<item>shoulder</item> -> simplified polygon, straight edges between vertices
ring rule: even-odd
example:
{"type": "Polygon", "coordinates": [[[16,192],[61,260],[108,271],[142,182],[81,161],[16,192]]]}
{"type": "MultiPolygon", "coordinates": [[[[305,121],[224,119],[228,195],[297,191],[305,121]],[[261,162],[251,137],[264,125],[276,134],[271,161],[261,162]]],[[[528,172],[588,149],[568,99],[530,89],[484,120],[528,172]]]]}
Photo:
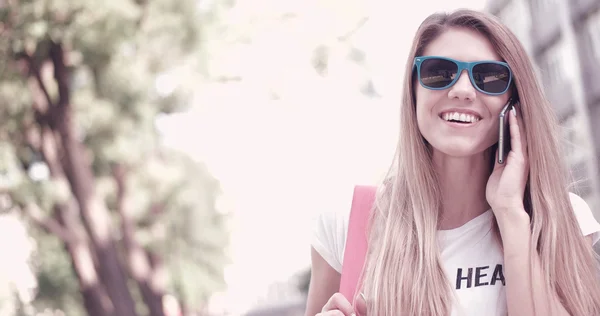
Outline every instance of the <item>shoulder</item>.
{"type": "Polygon", "coordinates": [[[354,186],[347,186],[331,192],[327,200],[319,204],[319,211],[313,222],[311,245],[323,258],[332,268],[341,273],[342,263],[351,208],[354,186]]]}
{"type": "Polygon", "coordinates": [[[585,237],[591,235],[594,244],[600,240],[600,225],[596,219],[591,209],[585,200],[579,196],[573,193],[569,193],[571,204],[582,233],[585,237]]]}

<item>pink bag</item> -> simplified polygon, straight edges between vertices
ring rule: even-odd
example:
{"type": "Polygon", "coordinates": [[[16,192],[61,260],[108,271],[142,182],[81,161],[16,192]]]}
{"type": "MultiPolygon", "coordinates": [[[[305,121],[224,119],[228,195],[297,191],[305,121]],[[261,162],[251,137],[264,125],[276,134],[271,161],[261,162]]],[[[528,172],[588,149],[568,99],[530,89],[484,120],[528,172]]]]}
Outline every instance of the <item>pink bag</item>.
{"type": "Polygon", "coordinates": [[[353,302],[354,297],[363,268],[367,251],[367,228],[370,212],[374,204],[376,192],[376,187],[372,186],[355,186],[354,191],[349,221],[343,261],[340,285],[340,292],[351,302],[353,302]]]}

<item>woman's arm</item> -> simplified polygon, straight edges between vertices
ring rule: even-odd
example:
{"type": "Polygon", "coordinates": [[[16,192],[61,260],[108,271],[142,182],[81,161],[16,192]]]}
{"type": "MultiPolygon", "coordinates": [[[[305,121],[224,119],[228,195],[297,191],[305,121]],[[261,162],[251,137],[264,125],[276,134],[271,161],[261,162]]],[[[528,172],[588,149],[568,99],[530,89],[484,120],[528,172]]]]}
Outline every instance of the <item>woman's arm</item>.
{"type": "Polygon", "coordinates": [[[546,281],[543,276],[539,255],[530,256],[530,241],[531,237],[529,217],[525,210],[508,212],[497,212],[497,214],[505,214],[496,217],[499,226],[504,248],[504,272],[506,280],[506,296],[509,315],[521,315],[534,316],[534,301],[537,311],[537,315],[550,315],[565,316],[569,315],[560,302],[556,293],[544,293],[543,289],[546,281]],[[533,259],[533,270],[529,269],[533,259]]]}
{"type": "Polygon", "coordinates": [[[339,289],[341,275],[327,263],[319,253],[315,249],[311,247],[311,275],[305,316],[314,316],[319,313],[328,301],[339,289]]]}

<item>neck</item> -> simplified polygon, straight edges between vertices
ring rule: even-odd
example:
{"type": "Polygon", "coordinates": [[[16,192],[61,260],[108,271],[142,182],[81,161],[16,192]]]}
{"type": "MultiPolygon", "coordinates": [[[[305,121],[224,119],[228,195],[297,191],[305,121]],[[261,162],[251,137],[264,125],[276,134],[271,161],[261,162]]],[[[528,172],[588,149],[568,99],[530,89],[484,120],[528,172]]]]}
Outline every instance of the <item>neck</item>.
{"type": "Polygon", "coordinates": [[[478,155],[467,157],[451,157],[438,151],[434,150],[433,157],[433,162],[439,179],[442,196],[442,212],[439,224],[439,229],[446,230],[459,227],[478,216],[482,214],[490,208],[487,202],[485,193],[487,182],[491,172],[490,161],[490,156],[487,151],[478,155]]]}

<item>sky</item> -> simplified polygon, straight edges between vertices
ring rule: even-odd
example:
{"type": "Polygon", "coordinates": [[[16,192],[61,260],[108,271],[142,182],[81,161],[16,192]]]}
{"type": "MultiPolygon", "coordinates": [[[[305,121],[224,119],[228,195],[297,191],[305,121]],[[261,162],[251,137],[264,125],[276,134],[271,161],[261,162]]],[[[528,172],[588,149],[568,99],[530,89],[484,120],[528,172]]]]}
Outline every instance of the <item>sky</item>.
{"type": "Polygon", "coordinates": [[[225,193],[224,206],[235,213],[231,252],[233,263],[226,272],[229,289],[215,300],[215,309],[226,305],[231,314],[239,316],[265,299],[270,284],[284,281],[310,264],[310,233],[312,221],[318,213],[328,208],[344,205],[345,193],[355,184],[377,182],[392,160],[397,135],[398,101],[406,56],[414,33],[422,20],[430,13],[461,8],[483,9],[484,1],[468,0],[443,1],[423,0],[410,7],[398,1],[320,0],[297,1],[287,0],[239,0],[235,11],[227,17],[231,23],[245,28],[248,21],[261,21],[250,26],[253,36],[252,43],[224,49],[219,59],[211,61],[213,68],[229,74],[240,74],[243,81],[227,84],[203,83],[190,112],[160,120],[159,125],[165,134],[167,143],[184,150],[206,163],[210,169],[221,181],[225,193]],[[343,60],[349,46],[335,38],[344,33],[366,15],[370,19],[352,39],[352,43],[366,51],[366,70],[343,60]],[[310,66],[310,54],[317,44],[326,44],[332,47],[328,75],[324,78],[315,75],[310,66]],[[370,75],[381,98],[369,100],[356,91],[366,75],[370,75]],[[298,18],[290,22],[278,23],[272,17],[287,11],[297,12],[298,18]],[[268,99],[274,92],[279,96],[278,100],[268,99]]]}

